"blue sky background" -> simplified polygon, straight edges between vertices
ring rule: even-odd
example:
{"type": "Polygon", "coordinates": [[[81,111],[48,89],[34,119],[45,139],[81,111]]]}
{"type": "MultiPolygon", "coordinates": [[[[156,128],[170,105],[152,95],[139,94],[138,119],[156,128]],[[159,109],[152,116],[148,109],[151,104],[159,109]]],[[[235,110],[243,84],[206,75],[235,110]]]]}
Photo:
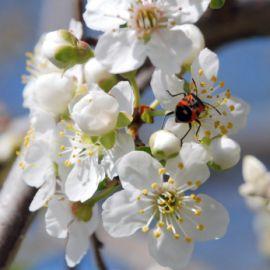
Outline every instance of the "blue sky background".
{"type": "MultiPolygon", "coordinates": [[[[228,44],[217,51],[220,57],[221,67],[219,78],[225,81],[227,86],[231,88],[234,95],[242,98],[249,102],[252,110],[247,129],[241,133],[238,137],[243,146],[243,152],[255,153],[270,166],[270,151],[268,141],[270,137],[270,78],[269,74],[270,68],[270,38],[253,38],[228,44]]],[[[231,222],[228,233],[223,240],[204,243],[199,243],[196,248],[194,259],[205,263],[218,270],[265,270],[270,268],[266,261],[259,253],[256,248],[256,237],[252,229],[253,215],[246,207],[238,192],[238,187],[242,181],[241,164],[233,170],[222,174],[218,173],[213,175],[211,179],[202,189],[223,203],[229,210],[231,217],[231,222]]],[[[25,1],[19,0],[0,1],[0,100],[7,104],[9,113],[13,116],[17,116],[27,113],[22,107],[22,92],[21,75],[25,74],[25,51],[31,51],[39,37],[38,28],[41,5],[42,0],[29,0],[25,1]]],[[[60,256],[48,259],[44,254],[44,261],[30,270],[39,269],[64,269],[63,254],[58,255],[60,256]]],[[[88,256],[81,269],[89,269],[89,256],[88,256]]],[[[122,268],[115,262],[115,266],[111,269],[128,269],[127,265],[122,268]]],[[[150,101],[151,95],[147,95],[144,99],[150,101]]]]}

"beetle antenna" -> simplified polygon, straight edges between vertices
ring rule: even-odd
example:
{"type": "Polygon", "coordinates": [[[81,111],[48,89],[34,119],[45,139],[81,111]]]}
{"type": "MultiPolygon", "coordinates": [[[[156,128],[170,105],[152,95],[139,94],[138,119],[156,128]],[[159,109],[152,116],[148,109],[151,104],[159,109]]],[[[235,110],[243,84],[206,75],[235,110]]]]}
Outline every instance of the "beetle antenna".
{"type": "Polygon", "coordinates": [[[186,96],[186,93],[183,93],[173,94],[168,90],[165,91],[172,97],[174,97],[182,95],[186,96]]]}
{"type": "Polygon", "coordinates": [[[212,108],[220,115],[222,115],[222,113],[213,105],[209,103],[204,102],[204,104],[212,108]]]}
{"type": "Polygon", "coordinates": [[[192,78],[193,83],[195,88],[196,95],[198,95],[198,88],[195,80],[192,78]]]}

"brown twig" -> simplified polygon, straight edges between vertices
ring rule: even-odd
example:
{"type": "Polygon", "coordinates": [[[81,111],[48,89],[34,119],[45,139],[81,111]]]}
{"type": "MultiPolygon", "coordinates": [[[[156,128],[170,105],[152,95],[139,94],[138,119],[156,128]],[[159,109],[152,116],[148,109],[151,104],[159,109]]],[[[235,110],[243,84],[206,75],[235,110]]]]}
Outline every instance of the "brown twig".
{"type": "Polygon", "coordinates": [[[101,249],[103,248],[103,244],[97,237],[95,233],[91,236],[91,241],[94,253],[94,255],[96,263],[98,270],[107,270],[107,268],[105,264],[104,260],[101,253],[101,249]]]}

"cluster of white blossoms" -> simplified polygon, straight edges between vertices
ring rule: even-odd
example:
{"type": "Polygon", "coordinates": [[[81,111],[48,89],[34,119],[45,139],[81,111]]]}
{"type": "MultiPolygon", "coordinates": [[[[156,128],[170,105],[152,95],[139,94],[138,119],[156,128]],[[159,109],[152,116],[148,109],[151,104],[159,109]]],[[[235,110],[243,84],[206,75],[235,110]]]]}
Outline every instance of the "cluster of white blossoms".
{"type": "Polygon", "coordinates": [[[249,208],[255,212],[254,227],[256,233],[258,237],[258,245],[259,249],[265,256],[270,257],[270,247],[269,243],[270,235],[270,173],[262,162],[253,156],[249,155],[244,157],[243,162],[243,177],[245,182],[240,186],[239,191],[244,198],[249,208]]]}
{"type": "Polygon", "coordinates": [[[82,39],[82,24],[72,19],[69,30],[60,30],[43,35],[37,45],[27,64],[30,74],[25,77],[24,104],[30,111],[31,127],[25,138],[20,157],[24,180],[28,185],[36,188],[37,192],[30,206],[32,212],[46,206],[46,231],[52,236],[66,240],[66,262],[71,267],[77,265],[89,248],[88,238],[102,225],[112,237],[128,237],[139,230],[149,235],[149,251],[159,264],[177,270],[189,263],[195,242],[221,238],[225,234],[229,221],[229,215],[221,204],[204,194],[195,194],[196,190],[210,177],[210,169],[223,170],[233,167],[240,160],[240,146],[227,136],[235,133],[245,125],[249,109],[246,103],[232,96],[230,90],[225,88],[225,82],[218,82],[219,61],[215,53],[204,47],[204,37],[194,24],[208,7],[210,1],[206,0],[192,2],[185,0],[89,0],[84,15],[85,24],[91,29],[104,32],[100,37],[94,50],[82,39]],[[136,81],[136,72],[148,58],[156,69],[152,75],[151,86],[156,99],[149,105],[141,105],[139,88],[136,81]],[[144,144],[139,138],[138,130],[141,124],[152,124],[159,115],[166,121],[164,126],[149,137],[149,144],[144,144]],[[103,202],[102,211],[97,207],[103,202]]]}

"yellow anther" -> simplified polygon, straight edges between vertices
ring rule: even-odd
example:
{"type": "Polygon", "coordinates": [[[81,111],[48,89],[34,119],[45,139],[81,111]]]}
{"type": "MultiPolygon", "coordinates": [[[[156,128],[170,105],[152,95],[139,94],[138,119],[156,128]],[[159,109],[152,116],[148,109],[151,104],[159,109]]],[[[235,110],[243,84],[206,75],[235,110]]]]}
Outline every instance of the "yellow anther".
{"type": "Polygon", "coordinates": [[[160,168],[159,170],[159,174],[162,175],[166,173],[166,169],[164,168],[160,168]]]}
{"type": "Polygon", "coordinates": [[[148,190],[147,189],[143,189],[142,192],[143,195],[147,196],[148,194],[148,190]]]}
{"type": "Polygon", "coordinates": [[[137,201],[139,201],[141,200],[141,196],[137,196],[136,200],[137,198],[137,201]]]}
{"type": "Polygon", "coordinates": [[[171,224],[170,223],[167,227],[168,232],[169,231],[172,231],[173,229],[173,225],[171,224]]]}
{"type": "Polygon", "coordinates": [[[192,241],[192,238],[188,237],[185,237],[185,241],[188,243],[192,243],[193,239],[192,241]]]}
{"type": "Polygon", "coordinates": [[[210,138],[211,136],[211,131],[207,130],[204,132],[205,136],[206,137],[210,138]]]}
{"type": "Polygon", "coordinates": [[[80,164],[81,162],[80,158],[79,160],[78,158],[77,163],[80,164]]]}
{"type": "Polygon", "coordinates": [[[224,126],[220,126],[220,130],[223,135],[226,135],[228,132],[227,128],[224,126]]]}
{"type": "Polygon", "coordinates": [[[161,235],[161,231],[160,230],[156,230],[153,232],[154,236],[154,237],[159,238],[161,235]]]}
{"type": "Polygon", "coordinates": [[[216,81],[217,83],[217,77],[216,76],[212,76],[211,81],[215,83],[216,81]]]}
{"type": "Polygon", "coordinates": [[[144,209],[140,209],[138,212],[140,213],[138,214],[144,214],[145,212],[145,210],[144,209]]]}
{"type": "Polygon", "coordinates": [[[192,181],[188,181],[187,184],[188,186],[192,186],[193,184],[193,182],[192,181]]]}
{"type": "Polygon", "coordinates": [[[200,231],[204,231],[205,230],[205,226],[202,224],[198,224],[196,227],[197,230],[200,231]]]}
{"type": "Polygon", "coordinates": [[[72,163],[68,160],[67,159],[64,163],[65,166],[67,167],[71,167],[72,165],[72,163]]]}
{"type": "Polygon", "coordinates": [[[94,152],[93,154],[93,151],[89,150],[88,149],[87,154],[89,157],[93,156],[94,152]]]}
{"type": "Polygon", "coordinates": [[[60,137],[64,137],[65,135],[64,131],[60,131],[59,134],[60,137]]]}
{"type": "Polygon", "coordinates": [[[207,94],[209,92],[205,89],[204,88],[201,92],[201,94],[207,94]]]}
{"type": "Polygon", "coordinates": [[[175,180],[174,179],[170,177],[168,181],[169,184],[174,184],[175,182],[175,180]]]}
{"type": "Polygon", "coordinates": [[[61,151],[63,151],[67,148],[63,145],[61,145],[60,148],[61,151]]]}
{"type": "Polygon", "coordinates": [[[201,216],[202,211],[198,209],[197,209],[194,211],[194,215],[197,216],[201,216]]]}
{"type": "Polygon", "coordinates": [[[229,129],[232,129],[234,126],[232,122],[229,122],[227,125],[228,130],[229,129]]]}
{"type": "Polygon", "coordinates": [[[219,84],[219,86],[223,88],[225,86],[225,82],[223,81],[222,80],[219,84]]]}
{"type": "Polygon", "coordinates": [[[180,234],[176,233],[174,234],[174,238],[178,240],[180,238],[180,234]]]}
{"type": "Polygon", "coordinates": [[[203,69],[199,69],[198,73],[200,77],[201,76],[203,75],[203,69]]]}
{"type": "Polygon", "coordinates": [[[142,228],[142,232],[147,233],[149,231],[149,227],[147,226],[143,226],[142,228]]]}
{"type": "Polygon", "coordinates": [[[162,226],[163,228],[165,224],[163,223],[165,222],[160,221],[158,223],[158,227],[162,228],[162,226]]]}
{"type": "Polygon", "coordinates": [[[225,94],[226,98],[230,99],[231,97],[231,93],[229,89],[225,91],[227,92],[225,94]]]}
{"type": "Polygon", "coordinates": [[[151,186],[152,189],[156,189],[160,186],[156,183],[152,183],[151,186]]]}
{"type": "Polygon", "coordinates": [[[179,223],[184,223],[184,218],[181,217],[177,217],[179,218],[177,219],[179,223]]]}
{"type": "Polygon", "coordinates": [[[195,184],[197,188],[201,186],[202,184],[203,183],[199,180],[198,179],[195,183],[195,184]]]}
{"type": "Polygon", "coordinates": [[[20,162],[19,165],[20,168],[24,170],[25,168],[25,163],[24,162],[20,162]]]}
{"type": "Polygon", "coordinates": [[[216,129],[217,128],[220,126],[220,121],[215,121],[214,125],[216,129]]]}
{"type": "Polygon", "coordinates": [[[225,111],[223,111],[223,115],[226,116],[229,114],[225,111]]]}
{"type": "Polygon", "coordinates": [[[200,86],[202,87],[206,87],[207,85],[207,83],[205,82],[200,82],[200,86]]]}
{"type": "Polygon", "coordinates": [[[20,154],[21,154],[19,150],[16,151],[16,156],[20,156],[20,154]]]}
{"type": "Polygon", "coordinates": [[[185,169],[184,168],[184,164],[182,162],[178,164],[178,168],[181,170],[185,169]]]}
{"type": "Polygon", "coordinates": [[[235,110],[235,106],[234,105],[230,105],[232,106],[229,106],[230,111],[234,111],[235,110]]]}
{"type": "Polygon", "coordinates": [[[71,156],[74,158],[76,158],[76,155],[74,154],[71,156]]]}

